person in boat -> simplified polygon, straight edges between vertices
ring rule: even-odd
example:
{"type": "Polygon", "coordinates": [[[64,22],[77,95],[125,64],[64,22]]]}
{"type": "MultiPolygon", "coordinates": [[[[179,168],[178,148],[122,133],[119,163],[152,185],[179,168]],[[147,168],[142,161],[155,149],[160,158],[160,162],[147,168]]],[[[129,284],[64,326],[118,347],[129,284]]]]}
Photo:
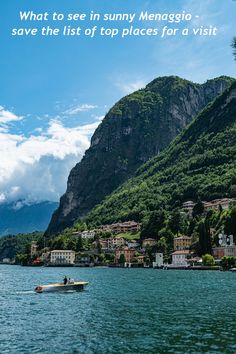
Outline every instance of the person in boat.
{"type": "Polygon", "coordinates": [[[68,284],[74,284],[74,279],[70,278],[69,277],[68,284]]]}
{"type": "Polygon", "coordinates": [[[68,280],[66,276],[65,276],[63,280],[64,285],[66,285],[68,282],[68,280]]]}

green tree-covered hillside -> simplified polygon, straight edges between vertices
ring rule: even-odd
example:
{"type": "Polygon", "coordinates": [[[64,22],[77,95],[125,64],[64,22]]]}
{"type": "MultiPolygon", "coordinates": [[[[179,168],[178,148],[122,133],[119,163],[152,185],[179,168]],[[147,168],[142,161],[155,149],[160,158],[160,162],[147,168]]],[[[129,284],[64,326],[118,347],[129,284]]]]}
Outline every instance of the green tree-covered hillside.
{"type": "Polygon", "coordinates": [[[186,200],[209,200],[228,196],[235,197],[236,183],[236,81],[231,87],[212,103],[207,106],[194,120],[174,141],[171,145],[158,156],[150,160],[139,168],[135,177],[130,179],[90,212],[87,218],[88,223],[92,225],[110,223],[116,221],[134,219],[138,221],[144,220],[151,212],[162,208],[169,210],[180,206],[186,200]]]}

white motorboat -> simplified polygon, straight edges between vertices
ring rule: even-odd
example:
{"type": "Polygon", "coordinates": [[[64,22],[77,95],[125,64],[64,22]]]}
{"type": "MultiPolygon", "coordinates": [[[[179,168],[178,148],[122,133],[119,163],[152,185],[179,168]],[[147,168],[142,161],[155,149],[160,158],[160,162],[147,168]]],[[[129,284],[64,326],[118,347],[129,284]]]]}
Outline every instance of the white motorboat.
{"type": "Polygon", "coordinates": [[[76,282],[64,284],[59,284],[61,283],[56,284],[40,285],[35,288],[35,292],[39,293],[50,292],[70,291],[72,290],[79,291],[84,290],[85,286],[88,285],[88,282],[80,281],[81,282],[76,282]]]}

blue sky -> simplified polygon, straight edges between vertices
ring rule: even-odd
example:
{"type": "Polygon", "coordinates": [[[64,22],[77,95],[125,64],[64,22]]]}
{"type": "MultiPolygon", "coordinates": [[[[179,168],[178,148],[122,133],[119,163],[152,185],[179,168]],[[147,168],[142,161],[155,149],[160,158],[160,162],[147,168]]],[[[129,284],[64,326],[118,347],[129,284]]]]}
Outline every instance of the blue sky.
{"type": "MultiPolygon", "coordinates": [[[[46,1],[24,0],[20,1],[9,0],[0,3],[1,83],[2,88],[0,98],[0,140],[2,163],[0,170],[0,201],[15,200],[19,198],[36,201],[45,199],[57,200],[66,188],[66,180],[71,167],[80,160],[88,146],[91,135],[105,114],[114,103],[123,96],[143,86],[156,77],[166,75],[177,75],[196,82],[203,82],[210,78],[222,75],[235,76],[235,66],[230,45],[235,29],[236,2],[231,0],[143,0],[116,0],[110,1],[98,0],[50,0],[46,1]],[[169,13],[186,11],[198,16],[189,27],[208,26],[212,25],[218,28],[217,36],[213,37],[178,36],[169,38],[149,37],[111,38],[60,37],[11,37],[11,29],[25,27],[41,27],[43,23],[37,22],[25,23],[19,21],[19,11],[29,11],[37,12],[88,13],[92,10],[99,13],[138,13],[143,10],[153,13],[169,13]]],[[[160,23],[143,23],[143,27],[162,27],[160,23]]],[[[115,23],[117,27],[130,25],[115,23]]],[[[60,27],[66,24],[62,22],[56,25],[60,27]]],[[[46,25],[57,26],[49,21],[46,25]]],[[[85,22],[83,26],[92,26],[85,22]]]]}

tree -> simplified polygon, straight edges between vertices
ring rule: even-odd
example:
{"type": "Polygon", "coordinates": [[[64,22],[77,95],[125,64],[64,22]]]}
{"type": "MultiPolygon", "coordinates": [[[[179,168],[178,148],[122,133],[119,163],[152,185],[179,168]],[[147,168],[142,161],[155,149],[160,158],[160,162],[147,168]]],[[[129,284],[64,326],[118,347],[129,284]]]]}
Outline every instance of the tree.
{"type": "Polygon", "coordinates": [[[213,253],[212,252],[211,238],[210,231],[209,222],[207,216],[204,220],[199,223],[199,251],[200,255],[209,254],[213,253]]]}
{"type": "Polygon", "coordinates": [[[168,253],[167,252],[167,243],[165,237],[161,237],[159,241],[157,243],[157,248],[158,252],[160,252],[164,254],[168,253]]]}
{"type": "Polygon", "coordinates": [[[223,269],[224,270],[228,270],[236,266],[236,257],[230,256],[232,257],[223,256],[220,262],[220,263],[223,269]]]}
{"type": "Polygon", "coordinates": [[[159,210],[161,211],[155,211],[150,213],[150,216],[148,222],[144,226],[141,232],[141,239],[147,238],[150,237],[157,239],[159,231],[164,227],[165,219],[165,214],[163,210],[159,210]]]}
{"type": "Polygon", "coordinates": [[[234,238],[236,238],[236,206],[234,206],[229,212],[226,218],[225,223],[225,230],[226,234],[230,235],[230,234],[234,235],[234,238]]]}
{"type": "Polygon", "coordinates": [[[83,245],[82,238],[80,235],[77,239],[76,246],[76,251],[80,251],[83,250],[83,245]]]}
{"type": "Polygon", "coordinates": [[[236,197],[236,184],[232,184],[234,185],[231,185],[230,190],[230,195],[232,198],[236,197]]]}
{"type": "Polygon", "coordinates": [[[123,254],[121,254],[119,258],[119,262],[118,260],[119,264],[124,264],[126,262],[125,255],[123,254]]]}
{"type": "Polygon", "coordinates": [[[204,210],[204,205],[201,200],[198,200],[198,201],[193,208],[192,214],[194,218],[203,214],[204,210]]]}
{"type": "Polygon", "coordinates": [[[213,256],[209,254],[206,254],[202,256],[203,265],[207,266],[211,266],[214,265],[215,262],[213,256]]]}
{"type": "Polygon", "coordinates": [[[177,209],[173,211],[170,216],[170,221],[169,219],[168,225],[170,229],[173,233],[178,235],[181,230],[183,233],[184,225],[184,221],[183,217],[178,209],[177,209]]]}

